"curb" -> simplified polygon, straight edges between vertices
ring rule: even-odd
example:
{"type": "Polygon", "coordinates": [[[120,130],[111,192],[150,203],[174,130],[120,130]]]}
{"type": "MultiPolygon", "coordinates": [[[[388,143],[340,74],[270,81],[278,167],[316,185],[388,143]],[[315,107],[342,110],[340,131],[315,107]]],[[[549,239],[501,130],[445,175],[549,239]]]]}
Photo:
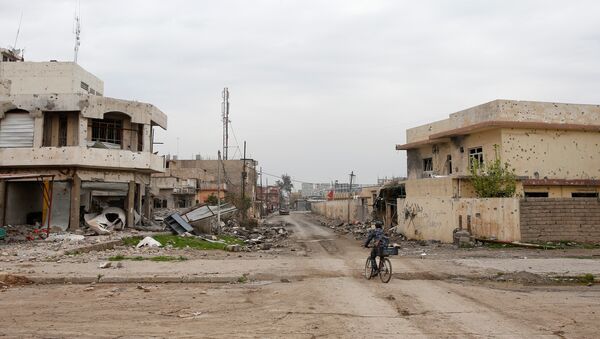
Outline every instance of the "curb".
{"type": "Polygon", "coordinates": [[[55,285],[56,284],[89,284],[93,283],[100,284],[121,284],[128,283],[132,284],[165,283],[237,283],[240,278],[239,276],[231,277],[175,277],[171,276],[159,277],[99,277],[86,276],[84,277],[27,277],[32,283],[37,284],[55,285]]]}

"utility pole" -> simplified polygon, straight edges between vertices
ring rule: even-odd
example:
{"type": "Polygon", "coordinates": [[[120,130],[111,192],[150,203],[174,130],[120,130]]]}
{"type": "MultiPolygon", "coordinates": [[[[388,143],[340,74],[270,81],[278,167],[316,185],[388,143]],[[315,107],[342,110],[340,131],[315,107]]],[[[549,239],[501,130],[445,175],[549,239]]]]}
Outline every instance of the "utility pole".
{"type": "Polygon", "coordinates": [[[265,192],[263,184],[262,169],[262,167],[260,167],[260,181],[261,193],[260,197],[261,205],[261,211],[264,202],[265,192]]]}
{"type": "Polygon", "coordinates": [[[222,101],[222,111],[223,133],[223,159],[228,161],[228,135],[229,113],[229,92],[226,86],[222,92],[223,103],[222,101]]]}
{"type": "Polygon", "coordinates": [[[221,215],[221,201],[220,196],[221,176],[221,172],[220,168],[221,164],[221,153],[222,152],[218,151],[217,176],[218,183],[217,190],[217,197],[218,207],[217,218],[218,226],[220,229],[221,215]]]}
{"type": "Polygon", "coordinates": [[[348,197],[348,223],[350,223],[350,206],[352,198],[352,187],[354,175],[353,170],[350,174],[350,183],[348,197]]]}
{"type": "Polygon", "coordinates": [[[246,168],[246,141],[244,141],[243,159],[243,164],[241,188],[242,205],[244,209],[243,218],[245,221],[247,212],[245,196],[245,183],[247,175],[246,168]]]}
{"type": "Polygon", "coordinates": [[[269,202],[270,204],[269,197],[269,189],[268,178],[266,178],[266,193],[267,209],[267,216],[270,211],[270,209],[269,202]]]}

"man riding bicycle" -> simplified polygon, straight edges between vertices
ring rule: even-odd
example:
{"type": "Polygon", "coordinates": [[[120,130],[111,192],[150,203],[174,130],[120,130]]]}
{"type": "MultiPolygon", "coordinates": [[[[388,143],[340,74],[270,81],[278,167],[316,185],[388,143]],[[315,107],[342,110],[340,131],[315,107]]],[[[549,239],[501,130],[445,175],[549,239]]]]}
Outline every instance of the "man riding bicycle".
{"type": "Polygon", "coordinates": [[[383,223],[380,221],[375,221],[375,229],[370,230],[367,238],[364,244],[364,247],[367,248],[372,240],[374,240],[374,245],[371,251],[370,259],[372,264],[371,266],[374,270],[378,271],[378,267],[376,264],[376,257],[379,256],[381,261],[383,258],[383,249],[387,244],[387,238],[384,233],[383,228],[383,223]]]}

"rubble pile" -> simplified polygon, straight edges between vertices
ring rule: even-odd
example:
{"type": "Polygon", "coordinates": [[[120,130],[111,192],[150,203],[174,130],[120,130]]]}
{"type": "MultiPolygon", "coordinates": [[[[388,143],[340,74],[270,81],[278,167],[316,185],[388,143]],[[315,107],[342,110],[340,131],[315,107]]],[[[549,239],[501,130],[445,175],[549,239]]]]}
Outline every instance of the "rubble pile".
{"type": "Polygon", "coordinates": [[[356,221],[349,223],[336,220],[329,219],[325,217],[317,215],[312,216],[317,219],[315,221],[322,226],[327,227],[333,230],[337,233],[347,235],[345,234],[350,234],[357,240],[364,240],[368,233],[371,228],[371,222],[366,222],[364,223],[356,221]]]}
{"type": "Polygon", "coordinates": [[[4,240],[6,243],[15,242],[19,242],[37,240],[43,240],[47,238],[49,232],[46,227],[43,227],[39,225],[32,225],[25,224],[21,225],[7,225],[3,227],[5,235],[4,240]]]}
{"type": "Polygon", "coordinates": [[[234,219],[229,219],[221,229],[222,233],[227,235],[234,236],[244,241],[248,249],[253,250],[268,250],[272,248],[285,247],[287,246],[287,239],[291,233],[286,227],[288,224],[282,221],[276,224],[263,221],[254,226],[249,226],[245,227],[240,225],[238,221],[234,219]]]}
{"type": "MultiPolygon", "coordinates": [[[[369,231],[372,227],[369,221],[365,222],[361,222],[355,221],[350,223],[344,222],[337,220],[332,220],[322,216],[314,215],[317,220],[316,221],[322,226],[327,227],[333,230],[337,233],[346,235],[351,234],[355,240],[364,240],[367,236],[369,231]]],[[[400,233],[396,232],[392,230],[386,230],[386,234],[390,237],[390,241],[395,242],[399,242],[407,239],[400,233]]]]}
{"type": "Polygon", "coordinates": [[[330,222],[320,221],[320,225],[328,227],[332,229],[336,232],[342,234],[351,234],[356,240],[360,240],[364,239],[367,235],[371,227],[369,223],[352,222],[354,223],[338,222],[334,221],[330,222]]]}

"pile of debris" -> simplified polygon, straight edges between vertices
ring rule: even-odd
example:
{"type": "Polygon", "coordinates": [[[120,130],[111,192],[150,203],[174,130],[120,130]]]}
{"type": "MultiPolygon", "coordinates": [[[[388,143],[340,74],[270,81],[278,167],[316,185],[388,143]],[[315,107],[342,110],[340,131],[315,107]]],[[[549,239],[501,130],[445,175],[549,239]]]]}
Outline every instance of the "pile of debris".
{"type": "MultiPolygon", "coordinates": [[[[349,223],[336,220],[332,220],[322,216],[312,215],[317,219],[316,221],[322,226],[327,227],[333,230],[337,233],[345,235],[351,234],[355,240],[363,240],[367,237],[369,232],[372,228],[372,222],[369,221],[365,222],[360,222],[356,221],[349,223]]],[[[395,228],[389,229],[386,228],[386,234],[390,237],[390,241],[394,242],[398,242],[406,240],[406,237],[402,234],[396,231],[395,228]]]]}
{"type": "Polygon", "coordinates": [[[291,233],[292,232],[285,227],[289,225],[286,222],[282,221],[276,224],[263,221],[259,221],[255,225],[244,227],[235,219],[229,219],[221,229],[222,234],[234,236],[244,241],[248,249],[253,250],[268,250],[272,248],[283,247],[287,246],[286,241],[291,233]]]}
{"type": "Polygon", "coordinates": [[[321,221],[320,223],[322,226],[329,227],[337,233],[344,234],[352,234],[356,240],[360,240],[364,239],[367,235],[371,227],[370,223],[353,222],[351,223],[331,221],[332,222],[321,221]]]}

